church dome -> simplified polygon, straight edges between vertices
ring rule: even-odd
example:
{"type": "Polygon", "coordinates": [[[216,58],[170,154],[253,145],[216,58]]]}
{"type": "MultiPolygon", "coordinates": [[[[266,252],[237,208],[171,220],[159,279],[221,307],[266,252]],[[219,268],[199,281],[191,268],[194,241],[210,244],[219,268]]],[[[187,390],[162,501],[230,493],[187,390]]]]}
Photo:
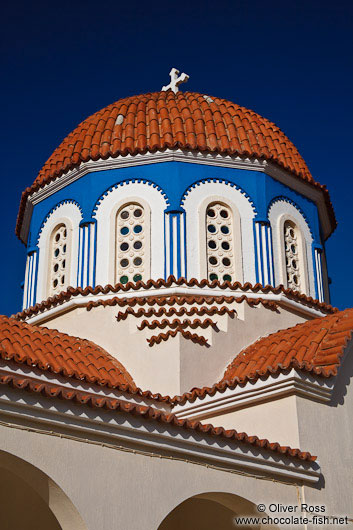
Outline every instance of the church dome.
{"type": "Polygon", "coordinates": [[[269,161],[288,171],[300,180],[322,192],[333,230],[337,224],[326,186],[317,183],[313,178],[305,162],[294,145],[288,138],[275,124],[251,110],[224,99],[194,92],[176,92],[168,90],[123,98],[95,113],[79,124],[62,142],[45,163],[31,187],[26,188],[22,195],[16,226],[16,234],[20,237],[28,197],[57,178],[87,162],[141,154],[162,152],[168,149],[177,149],[201,153],[269,161]]]}
{"type": "Polygon", "coordinates": [[[171,90],[123,98],[108,106],[89,117],[77,126],[75,130],[66,137],[44,165],[34,183],[36,187],[45,184],[83,162],[120,156],[159,151],[169,148],[176,148],[228,155],[233,155],[271,160],[305,180],[313,183],[313,179],[305,162],[294,145],[276,125],[253,111],[223,99],[192,92],[179,92],[175,95],[171,90]]]}

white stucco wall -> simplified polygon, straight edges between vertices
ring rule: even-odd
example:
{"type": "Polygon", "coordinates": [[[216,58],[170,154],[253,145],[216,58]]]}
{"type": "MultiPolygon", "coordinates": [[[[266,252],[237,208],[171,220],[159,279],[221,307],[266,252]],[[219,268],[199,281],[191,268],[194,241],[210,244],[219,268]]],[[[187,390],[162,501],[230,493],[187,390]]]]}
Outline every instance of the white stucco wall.
{"type": "MultiPolygon", "coordinates": [[[[211,468],[177,459],[161,458],[157,455],[149,456],[104,446],[98,441],[81,441],[58,436],[16,429],[0,425],[1,448],[15,456],[25,460],[45,473],[61,488],[71,501],[81,516],[88,530],[156,530],[166,516],[183,501],[195,495],[212,492],[224,492],[243,497],[256,504],[262,502],[267,503],[279,501],[285,503],[296,504],[301,493],[301,487],[279,482],[275,479],[269,481],[211,468]]],[[[63,530],[74,530],[68,523],[63,530]]],[[[40,429],[45,430],[45,426],[41,424],[40,429]]]]}
{"type": "Polygon", "coordinates": [[[233,304],[238,316],[234,318],[216,315],[212,318],[217,324],[219,330],[195,328],[190,331],[208,338],[209,346],[202,346],[184,338],[179,335],[150,347],[145,339],[166,330],[157,329],[153,331],[139,331],[137,327],[143,318],[130,317],[117,323],[116,316],[120,310],[119,306],[96,307],[89,311],[84,307],[58,315],[42,325],[76,336],[94,341],[105,349],[122,363],[131,375],[137,385],[143,389],[171,396],[182,394],[194,387],[212,386],[221,379],[227,366],[241,350],[263,336],[305,321],[304,317],[280,307],[275,312],[260,305],[251,308],[246,302],[233,304]]]}

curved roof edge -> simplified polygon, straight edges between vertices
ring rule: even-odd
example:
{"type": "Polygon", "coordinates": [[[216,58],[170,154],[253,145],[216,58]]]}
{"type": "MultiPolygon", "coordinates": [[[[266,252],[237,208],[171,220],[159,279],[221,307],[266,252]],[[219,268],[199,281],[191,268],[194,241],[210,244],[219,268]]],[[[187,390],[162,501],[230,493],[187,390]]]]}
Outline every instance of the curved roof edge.
{"type": "Polygon", "coordinates": [[[337,224],[327,188],[314,180],[305,162],[294,145],[277,125],[251,110],[224,99],[192,92],[180,92],[176,94],[170,91],[142,94],[121,99],[100,110],[83,121],[66,137],[44,165],[31,187],[26,188],[22,195],[16,225],[16,233],[19,238],[28,197],[49,183],[71,170],[90,160],[104,160],[121,156],[160,152],[169,149],[177,149],[199,152],[217,153],[233,157],[237,156],[271,161],[303,181],[321,191],[324,197],[333,231],[337,224]]]}
{"type": "Polygon", "coordinates": [[[353,330],[353,307],[324,317],[311,320],[271,334],[258,340],[241,351],[227,367],[221,380],[211,387],[196,388],[179,396],[173,396],[172,402],[180,404],[220,392],[253,382],[261,378],[285,372],[293,368],[321,377],[327,378],[336,376],[341,365],[347,345],[352,338],[353,330]]]}

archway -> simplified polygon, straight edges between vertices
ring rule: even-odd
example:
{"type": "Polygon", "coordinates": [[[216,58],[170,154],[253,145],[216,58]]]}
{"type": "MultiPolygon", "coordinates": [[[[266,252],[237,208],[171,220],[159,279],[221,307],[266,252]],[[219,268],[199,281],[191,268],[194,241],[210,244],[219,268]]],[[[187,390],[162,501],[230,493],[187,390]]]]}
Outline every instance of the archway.
{"type": "MultiPolygon", "coordinates": [[[[167,515],[158,528],[158,530],[178,530],[182,528],[184,530],[232,530],[245,528],[248,530],[261,530],[262,525],[243,526],[237,525],[235,521],[235,517],[243,515],[257,517],[260,515],[256,510],[256,506],[251,502],[244,498],[234,494],[218,492],[211,492],[198,495],[191,497],[180,504],[167,515]]],[[[266,525],[266,530],[272,530],[278,529],[277,526],[266,525]]]]}
{"type": "Polygon", "coordinates": [[[0,451],[0,496],[1,500],[0,521],[1,530],[23,529],[30,530],[87,530],[81,517],[73,504],[61,488],[44,473],[33,465],[19,458],[4,451],[0,451]]]}

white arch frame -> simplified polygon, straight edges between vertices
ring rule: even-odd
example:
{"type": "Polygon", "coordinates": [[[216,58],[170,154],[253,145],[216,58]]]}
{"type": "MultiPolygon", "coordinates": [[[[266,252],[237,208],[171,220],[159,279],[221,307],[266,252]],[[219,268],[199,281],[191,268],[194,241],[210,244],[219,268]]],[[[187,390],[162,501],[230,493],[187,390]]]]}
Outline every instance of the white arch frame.
{"type": "MultiPolygon", "coordinates": [[[[195,500],[205,500],[233,511],[234,516],[242,516],[255,517],[258,515],[257,504],[249,499],[233,492],[223,491],[208,491],[210,492],[198,493],[186,498],[173,507],[171,509],[165,516],[159,525],[157,530],[166,529],[168,520],[175,512],[182,509],[188,501],[195,500]]],[[[278,525],[272,525],[268,527],[274,530],[279,529],[278,525]]],[[[263,517],[269,515],[267,511],[263,513],[263,517]]],[[[195,512],[195,518],[197,518],[197,512],[195,512]]]]}
{"type": "Polygon", "coordinates": [[[300,276],[304,285],[300,291],[309,296],[315,297],[315,287],[312,248],[313,238],[308,225],[302,213],[292,204],[283,199],[278,199],[271,204],[268,215],[272,230],[273,250],[273,254],[276,284],[282,284],[287,287],[287,274],[285,256],[284,225],[286,221],[290,221],[295,224],[298,230],[298,242],[299,256],[300,276]]]}
{"type": "Polygon", "coordinates": [[[146,257],[150,263],[150,278],[162,278],[164,274],[164,211],[167,206],[167,201],[161,192],[157,188],[142,182],[128,182],[117,186],[108,192],[101,200],[94,215],[97,221],[97,244],[96,267],[96,284],[105,285],[109,283],[115,283],[116,223],[116,217],[118,212],[124,204],[132,202],[140,203],[145,208],[146,216],[145,223],[150,235],[150,257],[146,257]]]}
{"type": "Polygon", "coordinates": [[[253,230],[253,220],[255,216],[254,207],[244,193],[226,182],[202,182],[197,186],[189,191],[183,203],[183,207],[186,212],[187,262],[188,268],[188,278],[194,277],[200,280],[207,277],[206,248],[206,237],[205,218],[207,206],[212,203],[219,202],[226,204],[231,209],[233,216],[233,237],[235,250],[241,258],[236,260],[236,281],[256,283],[254,235],[253,230]]]}
{"type": "Polygon", "coordinates": [[[0,453],[0,469],[3,468],[17,476],[36,492],[56,518],[60,526],[64,530],[87,530],[87,527],[81,515],[71,500],[61,487],[44,472],[31,463],[11,453],[1,450],[0,453]],[[48,492],[48,495],[43,495],[44,492],[48,492]]]}
{"type": "Polygon", "coordinates": [[[37,283],[36,300],[40,302],[50,296],[48,289],[49,283],[49,264],[51,244],[51,237],[54,230],[59,224],[65,224],[68,231],[69,250],[68,257],[68,272],[69,276],[67,286],[77,286],[77,272],[79,245],[79,225],[82,219],[82,214],[78,205],[72,202],[68,202],[59,205],[47,218],[42,228],[38,241],[39,254],[37,283]]]}

